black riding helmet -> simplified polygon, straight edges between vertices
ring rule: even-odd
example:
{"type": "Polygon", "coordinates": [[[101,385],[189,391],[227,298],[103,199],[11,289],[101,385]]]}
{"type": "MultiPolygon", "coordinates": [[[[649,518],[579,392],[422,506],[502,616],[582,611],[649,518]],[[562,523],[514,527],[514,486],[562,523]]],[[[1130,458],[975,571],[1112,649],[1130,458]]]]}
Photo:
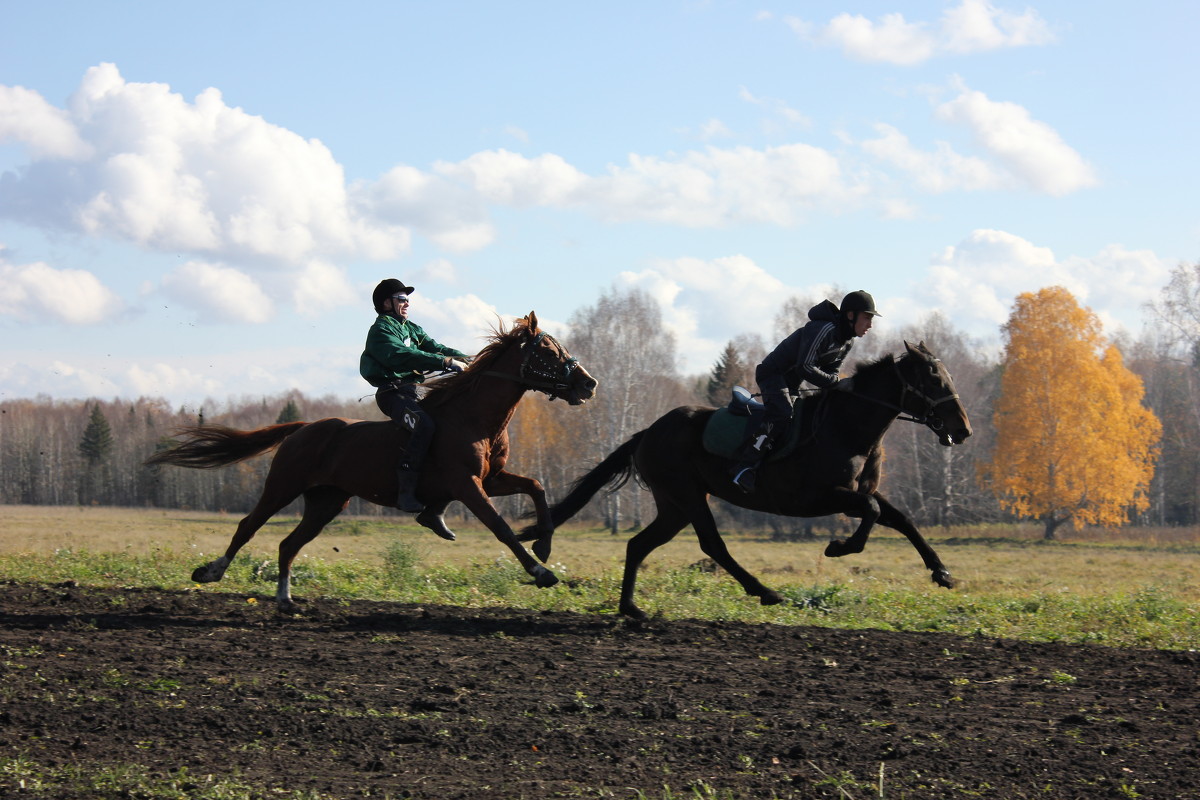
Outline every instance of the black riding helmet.
{"type": "Polygon", "coordinates": [[[382,313],[382,305],[386,299],[396,294],[411,294],[415,291],[415,287],[407,286],[401,281],[393,278],[388,278],[380,282],[373,292],[372,297],[374,307],[377,312],[382,313]]]}
{"type": "Polygon", "coordinates": [[[848,293],[843,299],[840,306],[840,312],[843,314],[850,311],[865,313],[872,316],[882,316],[876,311],[873,298],[869,293],[863,290],[858,290],[848,293]]]}

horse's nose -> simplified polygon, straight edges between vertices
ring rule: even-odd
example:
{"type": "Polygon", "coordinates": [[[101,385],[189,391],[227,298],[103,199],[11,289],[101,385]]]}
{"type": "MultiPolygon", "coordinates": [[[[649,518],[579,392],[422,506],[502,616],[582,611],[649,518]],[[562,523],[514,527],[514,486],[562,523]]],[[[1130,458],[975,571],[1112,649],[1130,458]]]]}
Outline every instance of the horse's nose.
{"type": "Polygon", "coordinates": [[[953,438],[956,443],[961,444],[964,440],[972,435],[972,432],[969,427],[964,427],[956,430],[953,434],[953,438]]]}

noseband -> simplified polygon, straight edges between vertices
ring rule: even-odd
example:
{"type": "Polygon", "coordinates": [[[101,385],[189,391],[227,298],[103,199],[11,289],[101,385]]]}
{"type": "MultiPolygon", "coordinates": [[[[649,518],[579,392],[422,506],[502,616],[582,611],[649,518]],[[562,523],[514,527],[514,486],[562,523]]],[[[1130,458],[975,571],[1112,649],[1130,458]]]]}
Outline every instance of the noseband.
{"type": "Polygon", "coordinates": [[[559,355],[566,354],[565,348],[551,335],[543,331],[521,345],[524,355],[516,377],[506,373],[489,371],[484,374],[516,381],[529,388],[544,392],[552,398],[561,396],[569,390],[571,378],[579,365],[578,358],[569,357],[564,360],[552,359],[542,352],[539,346],[545,339],[557,349],[559,355]]]}

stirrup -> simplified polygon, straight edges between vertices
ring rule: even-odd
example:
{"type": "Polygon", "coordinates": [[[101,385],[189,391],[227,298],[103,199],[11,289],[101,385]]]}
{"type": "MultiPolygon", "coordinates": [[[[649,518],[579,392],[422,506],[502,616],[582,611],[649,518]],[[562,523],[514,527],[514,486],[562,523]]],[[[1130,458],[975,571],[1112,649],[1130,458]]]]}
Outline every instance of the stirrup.
{"type": "Polygon", "coordinates": [[[756,468],[752,466],[743,468],[733,477],[733,484],[746,493],[751,493],[755,491],[756,485],[756,468]]]}

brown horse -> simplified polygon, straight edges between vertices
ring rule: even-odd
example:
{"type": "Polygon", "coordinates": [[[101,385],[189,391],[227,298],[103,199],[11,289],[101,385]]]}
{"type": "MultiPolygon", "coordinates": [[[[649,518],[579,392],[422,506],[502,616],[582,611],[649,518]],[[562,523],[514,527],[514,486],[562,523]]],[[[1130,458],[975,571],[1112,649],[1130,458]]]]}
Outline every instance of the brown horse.
{"type": "Polygon", "coordinates": [[[633,600],[637,571],[645,557],[690,524],[695,530],[703,552],[733,576],[750,596],[757,596],[764,605],[780,603],[784,598],[760,582],[733,559],[722,539],[706,499],[712,494],[736,506],[790,516],[808,517],[841,514],[862,520],[849,540],[831,542],[824,553],[832,557],[861,552],[875,523],[903,532],[918,551],[936,583],[949,589],[956,582],[908,517],[890,504],[879,492],[882,435],[902,413],[930,427],[945,446],[961,443],[971,434],[970,423],[948,372],[923,343],[915,347],[905,342],[907,352],[899,358],[889,356],[857,369],[851,381],[807,398],[818,421],[814,435],[793,452],[761,467],[755,492],[746,494],[732,483],[729,459],[706,452],[701,438],[714,409],[692,406],[678,407],[633,436],[577,482],[567,496],[551,508],[552,526],[540,523],[522,532],[521,541],[536,539],[533,550],[545,562],[550,556],[552,531],[583,508],[590,499],[608,484],[618,489],[635,471],[656,500],[656,518],[628,542],[619,611],[638,620],[646,616],[633,600]]]}
{"type": "MultiPolygon", "coordinates": [[[[532,388],[577,406],[596,395],[597,382],[552,336],[540,330],[533,311],[507,331],[499,330],[463,373],[436,382],[421,401],[437,428],[416,491],[426,507],[416,520],[448,540],[454,538],[442,516],[450,501],[459,500],[509,548],[540,588],[554,585],[559,580],[524,548],[489,498],[523,493],[533,500],[539,531],[550,525],[544,489],[537,480],[504,471],[509,452],[507,426],[523,394],[532,388]]],[[[245,432],[215,425],[189,426],[176,433],[187,437],[181,444],[148,458],[146,463],[209,469],[226,466],[278,447],[257,505],[239,524],[225,555],[196,569],[191,578],[198,583],[219,581],[237,553],[271,517],[302,494],[305,504],[300,522],[279,545],[278,609],[291,614],[299,610],[290,595],[290,572],[295,555],[357,496],[383,506],[394,506],[397,493],[396,462],[407,435],[395,423],[329,418],[310,423],[292,422],[245,432]]]]}

